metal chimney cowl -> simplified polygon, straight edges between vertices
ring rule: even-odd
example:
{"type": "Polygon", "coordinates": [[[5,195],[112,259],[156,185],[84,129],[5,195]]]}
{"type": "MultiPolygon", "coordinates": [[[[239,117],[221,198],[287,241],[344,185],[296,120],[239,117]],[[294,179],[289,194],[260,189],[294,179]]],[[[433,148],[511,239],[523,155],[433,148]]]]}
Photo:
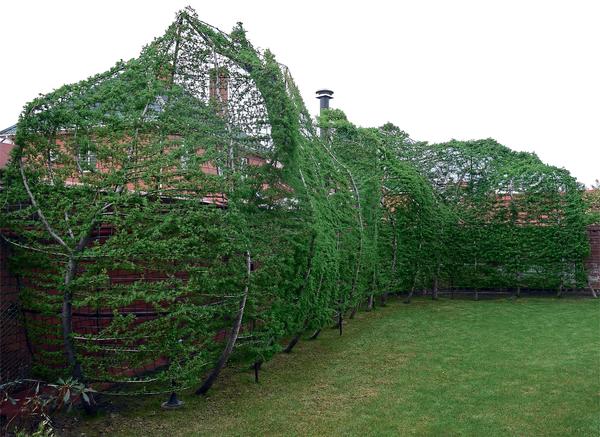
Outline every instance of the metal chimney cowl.
{"type": "Polygon", "coordinates": [[[316,92],[317,96],[316,98],[320,100],[320,110],[322,111],[325,109],[329,109],[329,100],[333,98],[334,91],[326,89],[322,89],[317,91],[316,92]]]}

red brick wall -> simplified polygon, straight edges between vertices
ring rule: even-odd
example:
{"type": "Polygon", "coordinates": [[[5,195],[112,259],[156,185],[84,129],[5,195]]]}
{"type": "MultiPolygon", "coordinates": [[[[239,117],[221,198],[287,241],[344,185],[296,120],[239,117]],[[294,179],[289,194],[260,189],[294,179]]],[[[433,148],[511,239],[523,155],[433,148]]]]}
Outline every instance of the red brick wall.
{"type": "Polygon", "coordinates": [[[600,225],[597,224],[588,226],[588,237],[590,242],[591,252],[590,256],[587,261],[587,266],[589,274],[590,283],[595,289],[600,289],[600,225]]]}
{"type": "MultiPolygon", "coordinates": [[[[0,382],[27,376],[31,360],[31,354],[26,335],[23,316],[19,302],[19,285],[16,277],[9,272],[8,265],[9,246],[0,238],[0,382]]],[[[88,308],[79,308],[73,318],[74,331],[79,334],[95,334],[110,323],[111,317],[88,308]]],[[[591,249],[591,254],[587,261],[591,285],[596,289],[600,289],[600,225],[592,225],[587,228],[591,249]]],[[[58,318],[50,318],[35,314],[28,314],[27,318],[31,324],[41,323],[49,327],[47,337],[38,339],[33,346],[35,353],[38,348],[46,350],[60,350],[60,346],[56,344],[58,332],[54,333],[50,326],[58,329],[59,323],[58,318]]],[[[139,302],[121,309],[125,313],[138,313],[140,321],[150,320],[158,315],[154,313],[154,308],[147,304],[139,302]]],[[[112,284],[140,281],[140,274],[121,271],[110,272],[112,284]]],[[[155,280],[162,279],[159,274],[145,274],[145,280],[155,280]]],[[[182,272],[181,276],[186,277],[182,272]]]]}
{"type": "Polygon", "coordinates": [[[0,238],[0,383],[20,378],[27,377],[31,360],[19,299],[19,284],[17,278],[8,271],[8,264],[9,246],[0,238]]]}

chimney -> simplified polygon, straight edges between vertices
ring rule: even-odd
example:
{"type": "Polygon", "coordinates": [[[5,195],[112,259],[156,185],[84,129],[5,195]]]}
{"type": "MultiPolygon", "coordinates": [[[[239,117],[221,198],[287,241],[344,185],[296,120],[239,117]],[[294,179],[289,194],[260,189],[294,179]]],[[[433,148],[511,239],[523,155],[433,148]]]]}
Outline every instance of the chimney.
{"type": "MultiPolygon", "coordinates": [[[[316,91],[317,97],[320,101],[320,113],[322,114],[324,110],[329,109],[329,100],[332,99],[333,91],[326,89],[323,89],[316,91]]],[[[320,131],[320,135],[322,139],[326,139],[328,136],[328,130],[321,127],[320,131]]]]}
{"type": "Polygon", "coordinates": [[[329,109],[329,100],[333,98],[332,96],[334,92],[330,90],[326,89],[323,89],[316,91],[317,97],[320,101],[320,109],[321,113],[324,109],[329,109]]]}

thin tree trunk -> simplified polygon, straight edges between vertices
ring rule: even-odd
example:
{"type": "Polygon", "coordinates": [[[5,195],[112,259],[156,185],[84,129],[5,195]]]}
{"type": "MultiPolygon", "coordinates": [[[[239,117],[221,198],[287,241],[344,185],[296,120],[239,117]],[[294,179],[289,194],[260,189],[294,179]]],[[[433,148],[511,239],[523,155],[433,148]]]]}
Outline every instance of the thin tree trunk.
{"type": "MultiPolygon", "coordinates": [[[[361,203],[360,194],[353,175],[349,168],[344,163],[340,162],[332,151],[322,142],[320,143],[333,160],[345,170],[350,179],[354,195],[358,221],[360,234],[358,251],[357,254],[357,258],[350,294],[350,303],[353,300],[355,293],[360,271],[360,267],[364,243],[363,241],[364,237],[364,227],[361,203]]],[[[337,235],[339,240],[339,232],[337,235]]],[[[354,314],[357,313],[355,309],[354,314]]]]}
{"type": "MultiPolygon", "coordinates": [[[[375,287],[376,281],[376,267],[374,267],[373,270],[372,280],[371,287],[371,292],[368,297],[367,307],[366,310],[368,311],[372,311],[374,307],[374,290],[377,288],[375,287]]],[[[375,233],[377,236],[377,226],[376,229],[375,233]]]]}
{"type": "MultiPolygon", "coordinates": [[[[306,269],[304,273],[302,284],[297,291],[297,295],[300,296],[303,294],[308,284],[312,270],[312,267],[315,250],[315,245],[316,235],[313,234],[311,238],[309,253],[307,259],[307,264],[306,269]]],[[[323,276],[322,275],[320,279],[319,290],[320,290],[322,280],[323,276]]]]}
{"type": "Polygon", "coordinates": [[[419,275],[419,271],[417,271],[413,280],[413,284],[411,290],[408,295],[406,299],[404,301],[405,304],[409,304],[410,303],[413,296],[414,292],[417,282],[417,276],[419,275]]]}
{"type": "Polygon", "coordinates": [[[254,370],[255,383],[259,383],[259,372],[262,362],[256,361],[253,366],[254,370]]]}
{"type": "MultiPolygon", "coordinates": [[[[317,289],[317,296],[319,295],[321,290],[324,277],[324,273],[321,273],[319,281],[319,285],[317,289]]],[[[309,339],[310,340],[316,340],[321,331],[321,328],[318,328],[309,339]]],[[[308,319],[307,322],[308,324],[308,319]]]]}
{"type": "MultiPolygon", "coordinates": [[[[61,324],[63,339],[63,343],[68,364],[71,369],[71,374],[73,378],[81,382],[85,382],[84,374],[80,363],[77,359],[72,334],[72,303],[73,293],[71,289],[71,284],[77,272],[78,263],[75,258],[75,254],[71,254],[68,261],[64,281],[65,289],[63,293],[63,300],[61,314],[61,324]]],[[[88,393],[88,401],[83,400],[82,405],[87,414],[94,414],[96,410],[93,393],[88,393]]],[[[86,246],[89,241],[89,235],[81,238],[75,249],[77,254],[86,246]]]]}
{"type": "Polygon", "coordinates": [[[291,353],[296,344],[298,343],[301,338],[302,333],[305,331],[308,326],[310,320],[306,319],[303,324],[303,326],[302,330],[297,333],[292,339],[288,345],[284,350],[285,353],[291,353]]]}
{"type": "Polygon", "coordinates": [[[59,235],[58,235],[44,215],[31,190],[26,176],[24,170],[23,163],[22,159],[19,159],[19,167],[22,181],[32,205],[36,210],[37,214],[39,218],[42,222],[47,231],[50,235],[56,242],[62,246],[69,252],[71,252],[71,249],[59,235]]]}
{"type": "MultiPolygon", "coordinates": [[[[307,266],[303,280],[303,284],[299,291],[298,295],[302,295],[307,287],[311,272],[312,272],[312,265],[315,249],[315,245],[316,235],[313,234],[311,238],[310,248],[308,256],[307,266]]],[[[291,353],[291,352],[300,339],[302,333],[306,328],[308,324],[308,319],[306,319],[303,325],[303,329],[294,336],[283,352],[287,353],[291,353]]],[[[320,291],[321,284],[323,279],[323,275],[321,275],[319,286],[317,293],[320,291]]]]}
{"type": "MultiPolygon", "coordinates": [[[[351,303],[354,299],[356,292],[360,268],[360,258],[358,258],[356,263],[355,270],[355,274],[353,278],[352,283],[350,294],[350,301],[351,303]]],[[[353,319],[358,309],[359,304],[357,304],[353,309],[350,318],[353,319]]],[[[362,248],[359,251],[359,256],[361,256],[360,253],[362,252],[362,248]]],[[[361,245],[362,247],[362,242],[361,241],[361,245]]]]}
{"type": "Polygon", "coordinates": [[[340,310],[338,314],[338,323],[339,335],[341,336],[343,333],[343,312],[340,310]]]}
{"type": "Polygon", "coordinates": [[[437,300],[438,298],[439,284],[438,275],[436,274],[434,281],[432,292],[432,300],[437,300]]]}
{"type": "Polygon", "coordinates": [[[82,380],[82,373],[81,366],[76,357],[75,349],[72,334],[72,300],[73,294],[70,288],[71,283],[75,276],[77,268],[77,262],[72,254],[69,258],[65,275],[64,283],[65,287],[63,294],[62,310],[61,319],[63,342],[65,352],[72,376],[77,380],[82,380]]]}
{"type": "Polygon", "coordinates": [[[563,296],[563,290],[564,286],[563,281],[561,278],[560,286],[557,292],[556,298],[562,298],[563,296]]]}
{"type": "Polygon", "coordinates": [[[262,359],[260,359],[256,361],[255,362],[251,367],[252,369],[255,365],[259,371],[264,363],[264,361],[262,359]]]}
{"type": "Polygon", "coordinates": [[[516,298],[520,298],[521,296],[521,280],[522,276],[521,272],[518,272],[516,275],[517,285],[516,294],[516,298]]]}
{"type": "MultiPolygon", "coordinates": [[[[259,383],[259,371],[262,365],[262,360],[260,359],[256,361],[255,361],[250,368],[254,370],[255,383],[259,383]]],[[[252,319],[251,322],[251,331],[253,335],[256,328],[256,319],[252,319]]]]}
{"type": "MultiPolygon", "coordinates": [[[[405,304],[409,304],[410,303],[412,298],[417,284],[417,280],[420,274],[420,266],[417,266],[417,267],[414,278],[413,279],[413,284],[411,290],[408,295],[404,302],[405,304]]],[[[422,241],[423,243],[422,235],[421,235],[418,248],[419,254],[422,247],[422,241]]]]}
{"type": "Polygon", "coordinates": [[[198,395],[204,394],[211,388],[219,374],[227,362],[232,352],[236,342],[242,322],[246,303],[248,295],[251,270],[251,260],[250,253],[246,251],[246,283],[243,295],[240,301],[238,312],[230,333],[227,344],[215,366],[209,375],[204,381],[200,388],[197,389],[195,393],[198,395]]]}
{"type": "Polygon", "coordinates": [[[410,303],[414,293],[415,286],[413,284],[413,286],[407,297],[404,301],[405,304],[409,304],[410,303]]]}
{"type": "Polygon", "coordinates": [[[353,320],[358,310],[360,304],[357,304],[357,305],[353,307],[350,314],[349,319],[353,320]]]}
{"type": "MultiPolygon", "coordinates": [[[[397,242],[396,223],[392,216],[391,220],[393,233],[393,238],[392,249],[393,255],[391,273],[392,282],[394,282],[397,269],[397,242]]],[[[383,300],[382,305],[385,305],[388,297],[388,292],[383,293],[383,300]]]]}
{"type": "Polygon", "coordinates": [[[71,288],[71,284],[77,273],[78,263],[76,257],[85,247],[88,243],[94,226],[90,226],[87,234],[81,237],[78,243],[73,251],[70,255],[67,264],[67,268],[65,272],[64,283],[65,288],[63,294],[63,298],[61,316],[61,323],[64,349],[73,378],[83,382],[83,372],[80,364],[77,359],[72,334],[72,304],[73,292],[71,288]]]}
{"type": "Polygon", "coordinates": [[[295,335],[287,346],[283,351],[285,353],[291,353],[296,344],[298,343],[301,337],[301,335],[300,333],[295,335]]]}
{"type": "MultiPolygon", "coordinates": [[[[96,222],[95,215],[86,233],[80,239],[74,249],[71,249],[67,243],[59,236],[45,216],[30,188],[25,172],[23,164],[23,159],[19,156],[19,168],[23,184],[32,205],[36,209],[37,215],[51,237],[68,252],[67,268],[64,277],[64,286],[63,299],[61,311],[61,327],[65,352],[72,376],[79,381],[84,382],[84,375],[80,364],[77,359],[72,334],[72,305],[73,293],[71,289],[71,284],[76,275],[78,264],[76,257],[81,253],[87,244],[88,244],[96,222]]],[[[88,393],[89,402],[83,401],[83,407],[87,413],[91,413],[95,412],[94,401],[92,393],[88,393]]],[[[72,239],[74,235],[69,223],[68,216],[65,211],[65,219],[68,229],[69,235],[72,239]]],[[[112,205],[112,203],[107,203],[96,214],[100,214],[112,205]]]]}
{"type": "Polygon", "coordinates": [[[374,306],[374,295],[375,294],[371,293],[368,298],[367,311],[369,311],[373,310],[374,306]]]}
{"type": "MultiPolygon", "coordinates": [[[[376,258],[374,263],[373,270],[371,285],[371,293],[369,294],[367,306],[367,311],[373,311],[375,303],[374,300],[374,294],[377,289],[376,285],[377,283],[378,264],[378,259],[376,258]]],[[[377,247],[378,239],[378,221],[376,221],[374,225],[374,240],[376,247],[376,253],[378,253],[378,245],[377,247]]],[[[381,204],[381,198],[380,196],[378,204],[382,205],[381,204]]]]}
{"type": "MultiPolygon", "coordinates": [[[[391,281],[393,282],[395,278],[397,267],[397,241],[396,226],[395,222],[393,218],[391,218],[392,227],[393,233],[392,252],[393,258],[392,257],[391,276],[391,281]]],[[[390,292],[386,291],[381,295],[381,306],[386,306],[389,293],[390,292]]]]}

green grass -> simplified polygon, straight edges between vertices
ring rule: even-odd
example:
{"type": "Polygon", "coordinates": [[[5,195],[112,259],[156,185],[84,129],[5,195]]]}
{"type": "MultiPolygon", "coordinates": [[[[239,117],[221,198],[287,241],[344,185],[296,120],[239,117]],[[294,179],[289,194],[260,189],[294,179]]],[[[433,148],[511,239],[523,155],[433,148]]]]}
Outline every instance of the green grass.
{"type": "Polygon", "coordinates": [[[344,435],[521,436],[600,436],[600,302],[586,299],[548,299],[493,300],[489,301],[443,300],[436,302],[418,299],[408,306],[394,300],[388,307],[361,314],[348,323],[342,337],[329,328],[315,341],[302,341],[290,355],[281,354],[264,366],[260,384],[254,384],[251,371],[229,370],[224,373],[207,397],[183,396],[186,406],[178,411],[160,411],[159,404],[162,398],[144,402],[122,412],[87,421],[75,432],[89,435],[320,435],[344,435]]]}

